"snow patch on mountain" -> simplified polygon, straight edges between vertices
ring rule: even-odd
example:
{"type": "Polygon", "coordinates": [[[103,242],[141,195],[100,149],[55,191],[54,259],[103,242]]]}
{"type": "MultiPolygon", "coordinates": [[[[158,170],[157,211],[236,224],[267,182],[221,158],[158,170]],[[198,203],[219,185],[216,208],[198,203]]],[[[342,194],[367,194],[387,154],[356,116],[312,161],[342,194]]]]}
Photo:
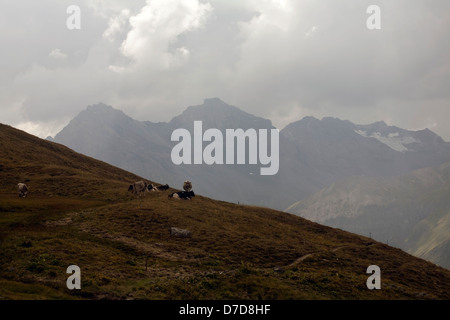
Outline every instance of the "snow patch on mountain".
{"type": "Polygon", "coordinates": [[[410,150],[405,146],[412,143],[419,142],[419,141],[410,136],[401,136],[399,132],[394,133],[390,133],[385,136],[379,132],[374,132],[369,135],[367,131],[361,130],[355,130],[356,133],[364,137],[374,138],[388,146],[395,151],[404,152],[410,150]]]}

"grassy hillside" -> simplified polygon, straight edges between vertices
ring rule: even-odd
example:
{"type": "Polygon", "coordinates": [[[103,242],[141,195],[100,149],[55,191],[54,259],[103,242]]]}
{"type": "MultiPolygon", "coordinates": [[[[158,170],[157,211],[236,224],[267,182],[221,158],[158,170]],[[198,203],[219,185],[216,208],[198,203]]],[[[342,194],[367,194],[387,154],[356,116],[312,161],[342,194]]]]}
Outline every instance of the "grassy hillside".
{"type": "Polygon", "coordinates": [[[0,298],[5,299],[450,299],[450,271],[368,238],[323,226],[289,214],[268,209],[226,203],[199,196],[190,201],[167,199],[168,192],[150,193],[139,199],[133,198],[127,191],[128,184],[139,177],[93,159],[79,155],[62,146],[33,137],[10,127],[0,125],[0,298]],[[81,268],[81,290],[70,291],[66,287],[66,268],[73,263],[81,268]],[[382,290],[368,290],[366,268],[372,264],[381,267],[382,290]],[[20,181],[28,183],[31,190],[29,197],[22,199],[17,196],[15,185],[20,181]],[[191,238],[176,238],[169,233],[171,226],[191,230],[191,238]]]}

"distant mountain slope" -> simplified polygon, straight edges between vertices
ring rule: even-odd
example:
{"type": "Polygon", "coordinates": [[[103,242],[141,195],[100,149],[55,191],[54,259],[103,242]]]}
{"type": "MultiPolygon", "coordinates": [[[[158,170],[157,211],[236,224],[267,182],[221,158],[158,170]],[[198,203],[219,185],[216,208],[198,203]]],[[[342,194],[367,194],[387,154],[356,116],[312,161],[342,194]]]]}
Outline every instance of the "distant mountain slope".
{"type": "Polygon", "coordinates": [[[0,193],[13,194],[17,197],[16,184],[23,181],[30,187],[30,194],[38,196],[58,196],[75,195],[91,199],[102,198],[107,194],[122,199],[124,195],[123,191],[130,183],[140,178],[136,175],[95,159],[77,153],[63,145],[43,140],[11,127],[0,124],[0,193]]]}
{"type": "Polygon", "coordinates": [[[215,200],[198,195],[191,201],[168,199],[168,192],[153,192],[136,199],[127,192],[127,184],[139,177],[105,163],[79,154],[61,145],[40,139],[4,125],[0,125],[0,299],[186,299],[190,300],[207,299],[297,299],[450,299],[450,271],[368,238],[320,225],[293,215],[261,207],[239,205],[215,200]],[[81,290],[67,289],[67,267],[75,264],[81,268],[81,290]],[[366,283],[369,276],[366,271],[371,264],[381,267],[381,290],[368,290],[366,283]],[[27,181],[32,192],[25,198],[18,198],[14,185],[19,181],[27,181]],[[177,227],[191,231],[191,237],[182,238],[171,235],[170,227],[177,227]]]}
{"type": "Polygon", "coordinates": [[[318,180],[322,180],[325,185],[344,177],[355,175],[374,176],[391,176],[403,174],[419,168],[436,166],[450,160],[450,144],[429,130],[415,131],[410,131],[387,125],[383,122],[378,122],[368,125],[356,125],[350,122],[328,117],[320,120],[311,117],[307,117],[301,120],[291,124],[282,130],[282,134],[292,140],[296,145],[301,162],[307,167],[308,171],[314,172],[318,180]]]}
{"type": "Polygon", "coordinates": [[[155,180],[165,180],[164,173],[168,171],[164,166],[170,141],[162,137],[164,131],[158,130],[160,126],[156,123],[136,121],[126,115],[121,111],[102,104],[90,106],[74,119],[55,137],[54,141],[68,146],[74,150],[132,172],[142,175],[147,172],[151,171],[155,180]]]}
{"type": "Polygon", "coordinates": [[[446,163],[436,168],[424,168],[402,176],[393,178],[378,178],[357,176],[339,181],[309,197],[290,206],[287,211],[317,222],[367,236],[371,234],[373,238],[401,248],[413,254],[448,268],[450,268],[450,196],[450,163],[446,163]]]}
{"type": "Polygon", "coordinates": [[[171,134],[175,129],[182,128],[189,130],[193,136],[193,121],[203,121],[203,131],[213,127],[223,131],[227,129],[274,129],[270,121],[247,113],[216,98],[206,99],[202,105],[190,107],[167,123],[154,123],[133,120],[122,112],[102,104],[89,107],[72,120],[66,128],[56,135],[55,141],[66,145],[79,152],[107,162],[136,174],[180,188],[184,180],[189,179],[196,185],[197,190],[206,196],[221,200],[266,206],[277,209],[283,209],[340,179],[355,175],[376,176],[395,176],[420,168],[435,166],[450,160],[450,144],[428,130],[414,132],[405,130],[379,122],[369,125],[356,125],[350,122],[332,118],[317,119],[308,117],[290,124],[280,132],[280,162],[278,174],[274,176],[259,176],[260,165],[173,165],[171,158],[171,152],[176,143],[171,141],[171,134]]]}

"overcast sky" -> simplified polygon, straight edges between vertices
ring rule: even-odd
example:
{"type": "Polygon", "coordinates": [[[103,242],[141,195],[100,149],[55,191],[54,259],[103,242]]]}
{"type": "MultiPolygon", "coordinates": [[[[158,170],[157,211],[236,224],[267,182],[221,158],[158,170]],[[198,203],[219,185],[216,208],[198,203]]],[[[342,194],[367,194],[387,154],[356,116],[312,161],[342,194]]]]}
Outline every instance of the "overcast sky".
{"type": "Polygon", "coordinates": [[[168,121],[189,106],[202,104],[204,98],[217,97],[250,113],[270,119],[279,129],[306,116],[332,116],[362,124],[383,120],[389,124],[412,130],[429,128],[450,142],[450,0],[388,0],[384,1],[346,0],[83,0],[0,0],[0,122],[12,125],[41,137],[53,136],[75,116],[89,105],[104,102],[139,120],[168,121]],[[370,15],[366,11],[370,4],[381,8],[381,30],[368,30],[366,23],[370,15]],[[80,7],[80,29],[69,30],[67,20],[74,21],[66,10],[72,4],[80,7]]]}

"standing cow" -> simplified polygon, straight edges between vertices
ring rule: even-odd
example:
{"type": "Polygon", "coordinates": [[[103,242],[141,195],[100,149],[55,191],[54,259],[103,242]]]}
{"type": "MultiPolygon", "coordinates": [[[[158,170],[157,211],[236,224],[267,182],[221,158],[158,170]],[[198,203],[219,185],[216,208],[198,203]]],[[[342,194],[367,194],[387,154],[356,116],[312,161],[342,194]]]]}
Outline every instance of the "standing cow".
{"type": "Polygon", "coordinates": [[[27,185],[23,183],[20,183],[16,186],[18,187],[19,197],[22,198],[26,197],[26,196],[28,193],[28,189],[27,185]]]}
{"type": "Polygon", "coordinates": [[[147,182],[143,181],[139,181],[134,183],[129,186],[128,191],[133,193],[136,196],[140,196],[142,192],[144,192],[148,191],[148,186],[147,182]]]}

